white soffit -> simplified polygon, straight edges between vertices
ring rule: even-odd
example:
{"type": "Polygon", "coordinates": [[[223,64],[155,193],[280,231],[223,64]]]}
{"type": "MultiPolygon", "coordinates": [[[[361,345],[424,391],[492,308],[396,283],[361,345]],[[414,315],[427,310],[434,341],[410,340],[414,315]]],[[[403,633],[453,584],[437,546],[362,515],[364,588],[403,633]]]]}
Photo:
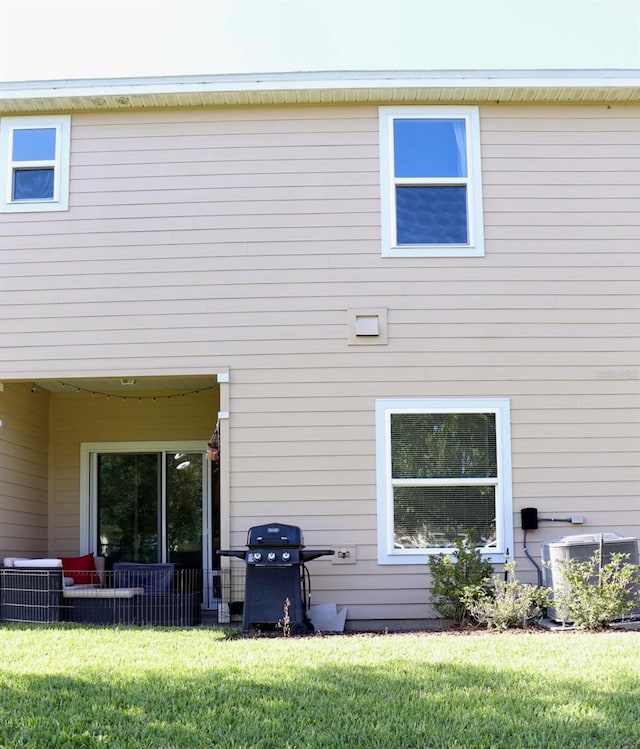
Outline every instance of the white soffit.
{"type": "Polygon", "coordinates": [[[583,70],[579,71],[502,71],[492,72],[470,71],[382,72],[347,72],[111,79],[86,79],[31,82],[0,83],[0,113],[7,114],[125,109],[290,104],[359,104],[454,102],[550,102],[640,102],[640,70],[583,70]]]}

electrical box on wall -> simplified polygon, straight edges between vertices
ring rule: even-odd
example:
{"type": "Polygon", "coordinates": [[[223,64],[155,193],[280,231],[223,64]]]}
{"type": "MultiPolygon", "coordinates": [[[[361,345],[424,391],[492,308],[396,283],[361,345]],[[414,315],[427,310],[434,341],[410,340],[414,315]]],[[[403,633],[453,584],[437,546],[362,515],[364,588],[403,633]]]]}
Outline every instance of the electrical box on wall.
{"type": "Polygon", "coordinates": [[[530,507],[521,509],[521,527],[523,531],[537,530],[539,526],[539,521],[549,522],[553,523],[556,522],[576,524],[584,524],[584,517],[580,515],[574,515],[565,518],[547,517],[539,517],[537,508],[530,507]]]}
{"type": "Polygon", "coordinates": [[[331,558],[332,564],[338,564],[342,565],[347,564],[355,564],[356,560],[356,546],[342,546],[334,548],[335,553],[331,558]]]}
{"type": "Polygon", "coordinates": [[[538,515],[537,508],[533,508],[523,508],[521,511],[521,526],[523,530],[534,530],[538,529],[538,515]]]}

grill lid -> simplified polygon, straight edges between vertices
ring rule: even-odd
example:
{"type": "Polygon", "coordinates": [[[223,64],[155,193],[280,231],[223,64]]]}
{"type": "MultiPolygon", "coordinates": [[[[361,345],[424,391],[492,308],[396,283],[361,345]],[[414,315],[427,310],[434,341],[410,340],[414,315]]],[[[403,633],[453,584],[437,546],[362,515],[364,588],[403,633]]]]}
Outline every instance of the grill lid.
{"type": "Polygon", "coordinates": [[[275,522],[252,527],[248,530],[247,539],[247,546],[251,548],[261,548],[266,547],[277,548],[287,547],[304,548],[303,535],[300,527],[275,522]]]}

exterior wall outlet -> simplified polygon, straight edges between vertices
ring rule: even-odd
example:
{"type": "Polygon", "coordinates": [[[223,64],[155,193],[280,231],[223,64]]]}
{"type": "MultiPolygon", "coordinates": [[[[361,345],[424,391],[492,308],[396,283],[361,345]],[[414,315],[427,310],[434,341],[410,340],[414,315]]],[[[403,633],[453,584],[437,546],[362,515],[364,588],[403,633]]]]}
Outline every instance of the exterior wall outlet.
{"type": "Polygon", "coordinates": [[[340,547],[334,547],[335,554],[331,558],[333,564],[338,564],[342,565],[347,564],[355,564],[356,560],[356,546],[342,546],[340,547]]]}

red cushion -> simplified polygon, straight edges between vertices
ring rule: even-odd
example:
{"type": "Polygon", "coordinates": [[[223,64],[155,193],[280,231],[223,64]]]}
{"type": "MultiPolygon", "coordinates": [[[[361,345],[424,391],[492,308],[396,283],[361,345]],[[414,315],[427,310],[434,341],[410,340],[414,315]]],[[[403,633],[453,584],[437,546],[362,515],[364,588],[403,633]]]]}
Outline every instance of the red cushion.
{"type": "Polygon", "coordinates": [[[69,577],[73,579],[75,584],[95,584],[99,583],[99,579],[96,568],[94,555],[92,553],[78,557],[61,558],[65,578],[69,577]]]}

